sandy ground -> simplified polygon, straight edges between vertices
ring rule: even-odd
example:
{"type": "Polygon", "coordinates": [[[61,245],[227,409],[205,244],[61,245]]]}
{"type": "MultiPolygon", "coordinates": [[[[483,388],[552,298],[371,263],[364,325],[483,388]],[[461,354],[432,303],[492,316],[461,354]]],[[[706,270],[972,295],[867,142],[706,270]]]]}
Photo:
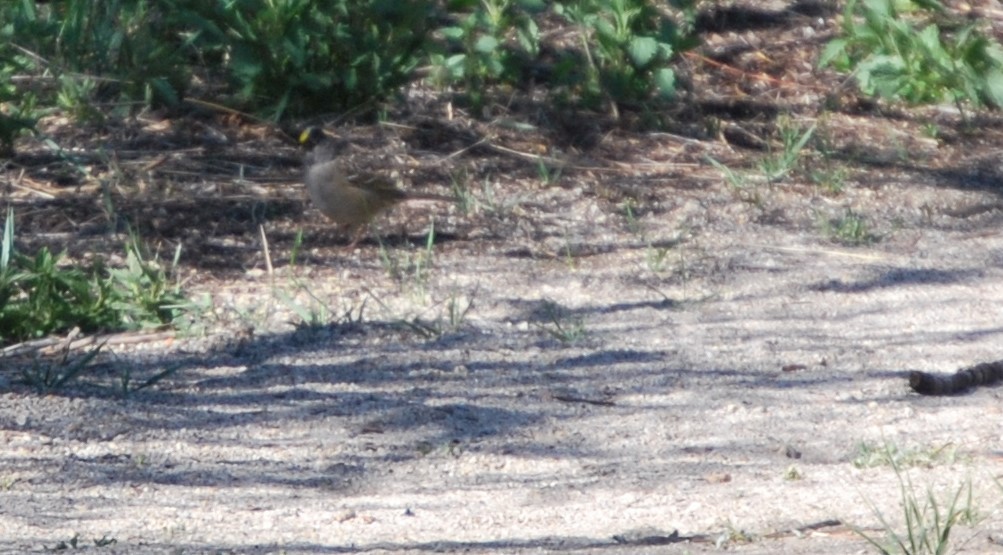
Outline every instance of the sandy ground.
{"type": "Polygon", "coordinates": [[[964,553],[1001,551],[991,540],[1001,530],[1001,392],[990,387],[956,398],[921,397],[908,390],[905,371],[945,371],[1002,357],[1003,237],[999,207],[958,216],[955,208],[996,202],[992,192],[961,192],[933,183],[893,184],[849,192],[838,203],[811,194],[764,190],[766,207],[740,201],[724,183],[709,183],[704,191],[665,191],[660,208],[630,222],[573,187],[546,192],[587,218],[514,211],[511,215],[560,232],[443,243],[420,276],[411,265],[425,247],[396,244],[388,250],[405,270],[392,278],[371,242],[352,253],[323,253],[297,268],[281,267],[275,281],[255,270],[238,279],[204,285],[221,315],[217,329],[255,331],[111,349],[102,375],[89,376],[58,392],[42,396],[18,383],[17,369],[6,367],[0,379],[0,552],[41,552],[74,541],[78,551],[106,553],[712,553],[876,553],[849,526],[884,535],[877,511],[901,532],[901,486],[890,464],[854,464],[885,444],[905,453],[903,471],[921,502],[930,491],[943,511],[960,485],[971,482],[974,518],[955,529],[951,546],[964,553]],[[860,247],[837,244],[819,229],[817,215],[829,203],[858,205],[874,224],[877,241],[860,247]],[[328,306],[333,324],[295,330],[285,295],[328,306]],[[119,396],[114,386],[124,372],[141,379],[173,365],[177,372],[150,388],[119,396]]]}

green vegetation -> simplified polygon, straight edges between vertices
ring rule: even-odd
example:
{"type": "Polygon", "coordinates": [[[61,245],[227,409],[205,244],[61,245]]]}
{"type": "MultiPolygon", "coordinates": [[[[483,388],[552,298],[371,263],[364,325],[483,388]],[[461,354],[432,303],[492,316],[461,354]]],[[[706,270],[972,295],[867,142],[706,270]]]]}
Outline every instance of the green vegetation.
{"type": "Polygon", "coordinates": [[[917,496],[910,482],[899,474],[903,514],[906,528],[904,533],[896,532],[894,528],[882,514],[875,510],[888,539],[884,541],[870,536],[859,529],[854,530],[884,555],[899,553],[906,555],[917,555],[921,554],[940,555],[948,552],[952,532],[959,523],[973,524],[977,519],[972,503],[970,482],[960,485],[951,498],[945,510],[943,502],[936,499],[932,492],[928,490],[922,502],[917,496]]]}
{"type": "MultiPolygon", "coordinates": [[[[256,0],[193,2],[178,0],[70,0],[62,3],[10,2],[0,5],[0,111],[0,146],[9,147],[15,136],[56,105],[79,120],[99,120],[147,106],[175,106],[187,97],[210,99],[233,108],[255,112],[274,120],[356,108],[377,111],[372,101],[390,98],[418,79],[454,90],[476,107],[497,92],[537,86],[559,102],[594,108],[647,110],[677,94],[675,59],[698,44],[693,27],[698,1],[608,0],[468,0],[395,2],[388,0],[256,0]]],[[[935,0],[852,0],[845,6],[841,36],[827,44],[819,62],[855,75],[863,93],[913,103],[948,101],[994,107],[1003,106],[1003,48],[974,22],[954,18],[935,0]]]]}
{"type": "MultiPolygon", "coordinates": [[[[641,0],[608,0],[558,4],[556,11],[579,28],[585,65],[585,80],[567,78],[581,69],[569,60],[561,60],[558,72],[567,82],[583,82],[582,89],[574,92],[586,99],[594,99],[607,94],[612,100],[635,101],[646,99],[653,93],[665,98],[672,98],[675,94],[675,74],[666,64],[675,53],[694,45],[688,37],[688,21],[676,22],[663,17],[655,4],[641,0]]],[[[696,2],[675,2],[676,6],[691,14],[696,2]]]]}
{"type": "MultiPolygon", "coordinates": [[[[395,323],[413,332],[420,337],[429,340],[439,339],[446,335],[459,332],[463,329],[468,315],[473,308],[476,291],[468,295],[462,295],[454,291],[447,300],[434,303],[425,312],[434,311],[431,318],[422,315],[401,317],[396,318],[395,323]]],[[[387,305],[377,300],[383,309],[389,313],[394,313],[387,305]]]]}
{"type": "Polygon", "coordinates": [[[423,248],[414,251],[399,249],[389,249],[379,237],[379,255],[382,266],[389,277],[401,285],[410,285],[415,293],[423,295],[430,276],[430,270],[435,264],[435,233],[434,222],[432,222],[423,248]]]}
{"type": "Polygon", "coordinates": [[[917,495],[910,479],[905,476],[898,465],[893,465],[899,485],[905,532],[897,532],[895,526],[870,502],[871,507],[885,533],[885,538],[876,538],[868,534],[858,527],[853,527],[854,531],[884,555],[900,554],[905,555],[942,555],[948,553],[951,548],[951,535],[958,524],[975,525],[980,519],[973,504],[971,479],[957,487],[946,506],[943,501],[939,501],[929,488],[923,498],[917,495]]]}
{"type": "Polygon", "coordinates": [[[276,121],[288,112],[299,115],[352,108],[391,95],[407,82],[422,58],[434,5],[429,1],[396,2],[391,0],[245,0],[238,2],[190,2],[175,19],[175,31],[178,36],[191,35],[190,51],[210,64],[208,70],[224,72],[229,84],[229,91],[242,108],[263,111],[276,121]]]}
{"type": "MultiPolygon", "coordinates": [[[[287,288],[276,283],[266,236],[261,228],[263,252],[270,279],[272,278],[272,297],[300,319],[291,323],[296,327],[298,333],[308,335],[331,325],[344,324],[349,325],[361,322],[365,308],[365,301],[357,306],[349,302],[343,310],[332,309],[330,301],[322,298],[316,294],[312,282],[308,279],[303,279],[298,270],[298,259],[303,246],[303,229],[297,230],[289,256],[289,280],[287,288]]],[[[251,326],[256,326],[259,322],[254,322],[251,326]]]]}
{"type": "Polygon", "coordinates": [[[796,481],[804,479],[804,475],[802,471],[795,465],[790,465],[783,474],[783,478],[788,481],[796,481]]]}
{"type": "Polygon", "coordinates": [[[858,468],[869,468],[881,466],[890,466],[898,468],[911,467],[920,467],[929,468],[934,466],[954,464],[959,457],[955,444],[948,444],[934,448],[923,448],[919,447],[903,448],[893,444],[886,443],[878,444],[863,442],[858,446],[858,453],[853,460],[854,466],[858,468]]]}
{"type": "Polygon", "coordinates": [[[80,375],[93,361],[100,352],[103,346],[99,346],[79,356],[70,357],[68,350],[64,352],[62,357],[56,361],[33,360],[29,367],[21,368],[21,378],[24,383],[43,393],[61,388],[80,375]]]}
{"type": "Polygon", "coordinates": [[[825,220],[822,225],[823,231],[834,241],[849,246],[857,246],[867,244],[877,240],[877,236],[872,232],[864,217],[851,209],[847,208],[842,216],[825,220]]]}
{"type": "Polygon", "coordinates": [[[579,344],[589,336],[583,318],[575,315],[554,301],[547,299],[542,302],[538,313],[540,321],[536,323],[537,327],[551,337],[566,346],[579,344]]]}
{"type": "MultiPolygon", "coordinates": [[[[155,261],[144,258],[138,242],[132,241],[126,248],[126,267],[119,269],[108,269],[98,262],[87,268],[61,264],[62,254],[52,254],[45,246],[30,256],[14,250],[14,230],[13,211],[9,209],[0,246],[0,342],[7,344],[67,332],[76,328],[85,333],[144,329],[169,324],[181,324],[188,316],[194,306],[183,294],[179,283],[169,283],[167,272],[155,261]]],[[[179,250],[175,255],[174,264],[180,254],[179,250]]]]}
{"type": "Polygon", "coordinates": [[[862,92],[887,99],[918,103],[954,102],[961,108],[963,103],[998,108],[1003,106],[1003,46],[980,32],[979,22],[950,21],[944,7],[935,0],[910,1],[892,0],[851,0],[846,5],[842,25],[843,35],[828,44],[820,57],[820,66],[831,65],[841,71],[854,73],[862,92]]]}
{"type": "Polygon", "coordinates": [[[676,10],[677,18],[666,18],[665,11],[649,0],[582,0],[548,3],[538,0],[453,1],[449,5],[451,23],[436,32],[438,41],[429,58],[434,68],[433,82],[442,85],[462,85],[474,105],[484,103],[483,86],[495,84],[523,86],[529,83],[541,84],[558,99],[595,108],[606,102],[643,102],[655,98],[672,99],[676,91],[675,73],[669,65],[676,54],[696,45],[690,33],[696,0],[677,0],[666,3],[676,10]],[[541,29],[551,14],[573,31],[559,44],[545,42],[541,29]]]}
{"type": "Polygon", "coordinates": [[[495,87],[544,85],[569,102],[595,107],[604,101],[643,102],[675,96],[675,74],[670,66],[678,53],[695,45],[690,29],[696,0],[670,1],[674,16],[651,0],[572,0],[550,3],[539,0],[470,0],[397,2],[389,0],[257,0],[190,2],[179,0],[115,0],[104,2],[72,0],[60,3],[7,2],[0,9],[0,79],[0,146],[9,149],[16,135],[57,106],[78,121],[99,121],[109,116],[122,117],[141,107],[175,106],[188,97],[262,115],[273,121],[352,109],[378,113],[377,102],[399,94],[407,85],[425,77],[440,87],[457,88],[475,106],[483,104],[495,87]],[[546,43],[541,27],[557,24],[572,25],[576,36],[567,44],[546,43]]]}
{"type": "Polygon", "coordinates": [[[788,118],[782,117],[777,121],[778,131],[782,143],[780,150],[775,152],[771,151],[759,162],[759,168],[767,181],[774,182],[783,179],[797,167],[806,146],[814,134],[817,127],[813,124],[803,131],[788,118]]]}
{"type": "Polygon", "coordinates": [[[63,107],[77,106],[96,116],[90,102],[118,101],[124,109],[139,101],[148,106],[175,105],[187,95],[205,92],[194,89],[197,80],[223,84],[223,100],[234,107],[258,111],[276,120],[285,115],[339,109],[357,105],[373,97],[385,97],[405,83],[420,59],[433,5],[429,2],[395,2],[384,0],[330,0],[322,3],[305,0],[244,0],[237,2],[185,2],[178,0],[154,0],[94,2],[72,0],[59,5],[12,1],[0,8],[0,20],[9,22],[0,33],[13,44],[0,53],[0,90],[11,83],[2,77],[13,69],[35,73],[41,83],[53,78],[59,88],[34,87],[33,94],[43,96],[55,94],[63,107]]]}
{"type": "Polygon", "coordinates": [[[784,180],[796,171],[811,174],[810,170],[805,163],[807,159],[806,155],[817,128],[816,124],[802,125],[784,116],[777,119],[776,132],[779,142],[777,149],[772,148],[771,143],[766,143],[766,154],[756,162],[758,172],[738,171],[732,169],[712,158],[707,158],[708,163],[720,172],[732,189],[738,199],[760,208],[765,206],[764,187],[784,180]]]}
{"type": "MultiPolygon", "coordinates": [[[[86,549],[85,542],[82,542],[79,534],[75,534],[70,540],[64,541],[60,541],[52,547],[46,546],[44,550],[55,552],[69,550],[86,549]]],[[[116,538],[110,538],[104,534],[101,538],[92,540],[95,547],[101,548],[113,545],[118,542],[116,538]]]]}
{"type": "Polygon", "coordinates": [[[463,85],[474,105],[484,103],[483,92],[486,84],[501,82],[518,82],[530,62],[540,55],[540,31],[534,17],[547,9],[543,2],[532,0],[512,2],[508,0],[485,0],[481,2],[453,2],[454,14],[451,22],[437,31],[438,43],[428,56],[433,68],[432,81],[439,86],[463,85]]]}
{"type": "MultiPolygon", "coordinates": [[[[698,0],[562,0],[465,0],[396,2],[388,0],[256,0],[189,2],[182,0],[69,0],[60,3],[8,2],[0,4],[0,149],[9,150],[16,136],[56,108],[82,122],[123,116],[145,107],[176,106],[187,97],[255,113],[274,121],[349,110],[379,113],[379,104],[420,80],[453,92],[476,108],[515,90],[539,90],[556,103],[609,111],[616,116],[623,108],[654,115],[659,104],[675,99],[677,92],[676,60],[699,43],[694,29],[698,0]]],[[[855,75],[863,93],[915,103],[948,101],[994,107],[1003,106],[1003,48],[975,23],[953,17],[935,0],[852,0],[846,4],[841,35],[828,44],[819,62],[855,75]]],[[[788,165],[781,156],[779,168],[763,168],[771,177],[788,165]]]]}

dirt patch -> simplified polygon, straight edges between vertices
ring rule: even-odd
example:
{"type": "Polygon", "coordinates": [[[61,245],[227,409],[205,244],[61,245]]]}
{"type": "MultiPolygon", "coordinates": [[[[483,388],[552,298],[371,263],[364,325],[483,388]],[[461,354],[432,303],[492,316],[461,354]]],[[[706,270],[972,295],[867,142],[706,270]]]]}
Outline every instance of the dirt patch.
{"type": "MultiPolygon", "coordinates": [[[[103,553],[581,552],[586,553],[840,553],[868,551],[850,524],[882,536],[877,510],[901,530],[901,489],[893,467],[867,458],[886,444],[897,449],[921,500],[929,489],[943,505],[969,479],[975,516],[952,535],[960,552],[985,553],[1000,530],[1000,391],[989,387],[960,397],[921,397],[908,390],[909,370],[943,371],[1002,358],[1003,219],[995,119],[965,132],[956,117],[936,111],[807,113],[803,106],[819,106],[830,76],[808,72],[790,47],[806,28],[823,37],[834,21],[795,14],[783,21],[782,40],[730,57],[728,66],[755,76],[757,60],[779,59],[770,81],[738,81],[828,141],[830,158],[816,157],[786,180],[729,182],[706,159],[751,172],[766,153],[742,149],[728,137],[765,136],[775,120],[742,119],[734,104],[718,137],[603,129],[587,146],[491,121],[435,122],[440,105],[395,127],[349,126],[342,134],[364,141],[385,134],[404,143],[399,162],[412,186],[447,191],[454,180],[466,185],[473,200],[467,208],[409,205],[392,212],[357,250],[344,252],[345,238],[304,205],[297,150],[278,141],[231,133],[231,147],[213,150],[196,132],[181,138],[150,123],[145,137],[173,136],[158,173],[143,169],[150,159],[123,151],[117,170],[144,186],[112,191],[107,203],[98,180],[55,186],[27,146],[18,192],[10,196],[26,245],[60,245],[79,257],[118,248],[124,221],[140,225],[142,237],[169,252],[180,242],[192,292],[209,294],[214,309],[202,319],[208,335],[112,345],[93,372],[52,395],[39,395],[18,382],[21,361],[8,361],[0,372],[0,551],[40,552],[76,537],[78,548],[103,553]],[[121,376],[143,379],[169,367],[176,372],[152,388],[121,395],[121,376]],[[267,239],[274,274],[267,273],[261,231],[267,239]],[[294,325],[305,313],[319,318],[316,326],[294,325]],[[810,181],[812,169],[832,179],[810,181]],[[425,243],[434,221],[434,247],[425,243]]],[[[708,64],[693,73],[711,77],[692,105],[707,108],[731,72],[712,73],[708,64]]],[[[708,39],[708,56],[731,35],[708,39]]]]}

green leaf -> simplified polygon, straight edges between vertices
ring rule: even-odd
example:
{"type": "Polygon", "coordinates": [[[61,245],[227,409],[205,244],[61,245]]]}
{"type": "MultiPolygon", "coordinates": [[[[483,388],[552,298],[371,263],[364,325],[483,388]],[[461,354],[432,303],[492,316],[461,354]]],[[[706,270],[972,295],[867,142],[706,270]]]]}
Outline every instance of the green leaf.
{"type": "Polygon", "coordinates": [[[666,100],[670,100],[674,98],[676,94],[676,84],[674,71],[669,68],[660,68],[654,72],[654,79],[659,96],[666,100]]]}
{"type": "Polygon", "coordinates": [[[894,0],[865,0],[864,3],[866,15],[870,18],[871,17],[889,19],[895,15],[894,0]]]}
{"type": "Polygon", "coordinates": [[[901,79],[906,65],[900,56],[877,55],[869,58],[858,65],[858,79],[862,91],[866,94],[877,94],[886,98],[898,98],[902,83],[901,79]]]}
{"type": "Polygon", "coordinates": [[[466,61],[467,55],[465,54],[455,54],[445,59],[444,65],[453,72],[458,70],[462,73],[463,68],[466,61]]]}
{"type": "Polygon", "coordinates": [[[615,42],[618,38],[615,29],[611,23],[604,19],[597,19],[593,24],[595,29],[599,36],[599,40],[607,39],[615,42]]]}
{"type": "Polygon", "coordinates": [[[477,52],[484,54],[489,54],[495,51],[499,44],[498,40],[491,36],[485,35],[481,35],[475,43],[474,48],[477,52]]]}
{"type": "Polygon", "coordinates": [[[155,78],[150,81],[150,85],[156,96],[156,98],[168,106],[175,106],[180,102],[180,98],[177,92],[165,78],[155,78]]]}
{"type": "Polygon", "coordinates": [[[628,46],[628,53],[636,67],[643,67],[650,63],[658,50],[658,43],[654,38],[650,37],[640,36],[632,39],[628,46]]]}
{"type": "Polygon", "coordinates": [[[533,19],[527,19],[525,23],[520,27],[516,29],[516,34],[519,44],[524,51],[534,56],[539,55],[539,28],[533,19]]]}
{"type": "Polygon", "coordinates": [[[541,12],[547,9],[547,3],[543,0],[517,0],[516,2],[519,6],[521,8],[529,12],[541,12]]]}
{"type": "Polygon", "coordinates": [[[9,205],[7,212],[2,240],[0,243],[0,271],[6,271],[9,267],[12,255],[14,252],[13,246],[14,238],[14,217],[13,207],[9,205]]]}
{"type": "Polygon", "coordinates": [[[466,32],[462,27],[454,26],[440,28],[440,31],[445,38],[452,40],[461,40],[466,32]]]}
{"type": "Polygon", "coordinates": [[[1003,47],[998,43],[994,41],[993,42],[985,41],[986,43],[982,49],[982,53],[987,63],[990,63],[996,66],[1003,66],[1003,47]]]}
{"type": "Polygon", "coordinates": [[[1003,107],[1003,72],[999,68],[988,71],[985,77],[985,93],[989,102],[997,108],[1003,107]]]}
{"type": "Polygon", "coordinates": [[[928,58],[942,68],[949,71],[952,67],[952,58],[944,48],[941,42],[939,28],[935,25],[929,25],[916,35],[917,41],[923,48],[928,58]]]}
{"type": "Polygon", "coordinates": [[[848,43],[847,39],[843,38],[839,38],[830,41],[825,47],[820,55],[818,63],[818,67],[824,67],[830,64],[834,65],[839,69],[846,69],[840,66],[845,64],[847,60],[846,50],[848,43]]]}

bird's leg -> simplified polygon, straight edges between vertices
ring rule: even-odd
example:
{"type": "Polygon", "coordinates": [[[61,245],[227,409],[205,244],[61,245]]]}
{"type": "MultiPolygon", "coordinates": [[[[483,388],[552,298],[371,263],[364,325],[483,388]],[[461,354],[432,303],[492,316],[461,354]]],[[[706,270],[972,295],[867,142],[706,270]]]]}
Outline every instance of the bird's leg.
{"type": "Polygon", "coordinates": [[[353,232],[351,236],[352,237],[350,242],[345,248],[345,250],[350,251],[354,250],[357,245],[363,237],[365,233],[366,229],[366,225],[357,225],[353,226],[349,226],[348,230],[353,232]]]}

